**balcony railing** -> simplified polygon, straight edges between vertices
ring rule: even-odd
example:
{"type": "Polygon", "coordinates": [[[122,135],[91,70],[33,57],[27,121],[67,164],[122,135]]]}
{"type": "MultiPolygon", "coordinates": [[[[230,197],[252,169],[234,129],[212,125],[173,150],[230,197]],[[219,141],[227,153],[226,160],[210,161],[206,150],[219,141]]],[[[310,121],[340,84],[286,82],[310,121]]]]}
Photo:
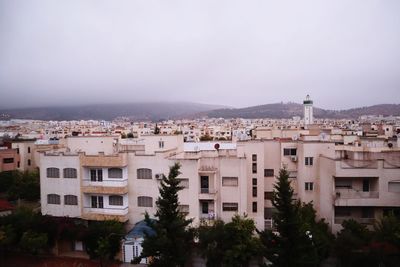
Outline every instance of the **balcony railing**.
{"type": "Polygon", "coordinates": [[[216,192],[216,190],[208,188],[201,188],[200,191],[201,194],[215,194],[216,192]]]}
{"type": "Polygon", "coordinates": [[[86,220],[95,220],[99,221],[108,220],[117,220],[121,222],[126,222],[128,219],[128,206],[121,206],[123,207],[115,208],[100,208],[84,207],[83,210],[82,218],[86,220]]]}
{"type": "Polygon", "coordinates": [[[335,190],[337,198],[346,199],[353,199],[372,198],[379,198],[379,191],[362,191],[351,189],[337,189],[335,190]]]}
{"type": "Polygon", "coordinates": [[[124,187],[128,185],[128,179],[109,179],[101,181],[91,181],[91,179],[83,179],[82,184],[84,186],[94,186],[113,187],[124,187]]]}
{"type": "Polygon", "coordinates": [[[122,207],[114,208],[100,208],[84,207],[84,213],[104,214],[107,215],[124,215],[128,214],[128,206],[120,206],[122,207]]]}

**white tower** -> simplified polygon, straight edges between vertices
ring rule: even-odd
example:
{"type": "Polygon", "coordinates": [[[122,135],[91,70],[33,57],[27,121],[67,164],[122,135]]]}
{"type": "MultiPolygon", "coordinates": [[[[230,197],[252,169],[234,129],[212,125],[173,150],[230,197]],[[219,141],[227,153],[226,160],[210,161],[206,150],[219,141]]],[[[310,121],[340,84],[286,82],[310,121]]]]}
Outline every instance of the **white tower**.
{"type": "Polygon", "coordinates": [[[305,125],[313,124],[313,101],[311,100],[309,95],[307,95],[306,98],[307,99],[303,101],[304,111],[304,121],[305,125]]]}

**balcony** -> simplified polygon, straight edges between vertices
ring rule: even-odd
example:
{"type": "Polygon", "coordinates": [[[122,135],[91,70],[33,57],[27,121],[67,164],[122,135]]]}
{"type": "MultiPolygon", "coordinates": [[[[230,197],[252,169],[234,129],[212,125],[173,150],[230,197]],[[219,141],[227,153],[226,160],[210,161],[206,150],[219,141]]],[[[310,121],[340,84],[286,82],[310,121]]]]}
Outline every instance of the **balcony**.
{"type": "Polygon", "coordinates": [[[379,191],[369,191],[365,192],[352,189],[336,189],[334,199],[335,197],[335,206],[379,206],[379,191]]]}
{"type": "Polygon", "coordinates": [[[99,194],[115,194],[119,195],[128,193],[128,180],[126,179],[123,180],[120,179],[116,180],[105,180],[100,182],[96,181],[87,180],[83,180],[82,185],[82,192],[84,193],[99,194]]]}
{"type": "Polygon", "coordinates": [[[379,191],[365,191],[367,192],[351,189],[336,189],[335,191],[337,198],[346,199],[350,199],[369,198],[379,198],[379,191]]]}
{"type": "Polygon", "coordinates": [[[87,155],[81,154],[80,156],[80,160],[83,167],[123,167],[127,166],[127,158],[126,154],[108,155],[106,155],[99,153],[99,155],[87,155]]]}
{"type": "Polygon", "coordinates": [[[201,200],[213,200],[217,197],[216,196],[217,191],[214,189],[206,188],[202,188],[200,189],[199,198],[201,200]]]}
{"type": "Polygon", "coordinates": [[[345,169],[377,169],[378,167],[378,161],[376,160],[360,160],[346,159],[342,159],[340,162],[340,168],[345,169]]]}
{"type": "Polygon", "coordinates": [[[122,222],[126,222],[128,219],[128,206],[124,206],[126,207],[114,208],[98,208],[84,207],[83,209],[82,218],[86,220],[94,220],[98,221],[109,220],[116,220],[122,222]]]}

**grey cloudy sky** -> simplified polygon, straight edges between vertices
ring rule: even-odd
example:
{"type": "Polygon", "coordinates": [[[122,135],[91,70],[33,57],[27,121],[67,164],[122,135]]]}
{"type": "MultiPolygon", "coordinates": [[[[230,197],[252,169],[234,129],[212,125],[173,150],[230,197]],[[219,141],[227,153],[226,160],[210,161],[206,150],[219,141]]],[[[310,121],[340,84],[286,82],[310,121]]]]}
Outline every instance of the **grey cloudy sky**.
{"type": "Polygon", "coordinates": [[[400,103],[400,0],[269,1],[265,0],[189,1],[158,1],[144,0],[116,1],[82,0],[48,1],[0,0],[0,107],[55,105],[107,102],[168,101],[190,101],[239,107],[284,101],[300,102],[308,92],[319,107],[340,109],[382,103],[400,103]]]}

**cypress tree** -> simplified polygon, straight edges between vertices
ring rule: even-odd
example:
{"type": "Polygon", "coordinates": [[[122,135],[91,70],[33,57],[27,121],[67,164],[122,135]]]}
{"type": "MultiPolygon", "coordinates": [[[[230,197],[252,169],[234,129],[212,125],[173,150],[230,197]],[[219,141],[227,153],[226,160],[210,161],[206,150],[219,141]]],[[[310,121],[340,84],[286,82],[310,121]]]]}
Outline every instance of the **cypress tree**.
{"type": "Polygon", "coordinates": [[[190,256],[191,250],[191,245],[193,241],[193,231],[187,227],[193,220],[187,220],[184,215],[179,210],[178,192],[183,189],[179,185],[180,181],[176,178],[180,173],[179,171],[180,167],[179,163],[175,163],[170,169],[168,177],[163,176],[159,190],[160,195],[156,202],[157,211],[155,215],[156,220],[151,220],[148,214],[145,215],[145,219],[148,225],[153,229],[155,234],[151,235],[146,235],[144,242],[142,243],[143,249],[141,257],[151,257],[150,266],[184,266],[190,256]]]}
{"type": "Polygon", "coordinates": [[[306,233],[302,232],[302,223],[299,212],[299,205],[293,198],[293,189],[290,184],[288,171],[285,169],[281,169],[279,173],[278,180],[274,187],[274,193],[272,201],[273,206],[276,208],[276,212],[273,216],[277,231],[279,234],[274,237],[276,246],[274,250],[276,256],[270,259],[276,266],[288,267],[293,266],[315,266],[316,260],[314,250],[311,239],[306,233]]]}

